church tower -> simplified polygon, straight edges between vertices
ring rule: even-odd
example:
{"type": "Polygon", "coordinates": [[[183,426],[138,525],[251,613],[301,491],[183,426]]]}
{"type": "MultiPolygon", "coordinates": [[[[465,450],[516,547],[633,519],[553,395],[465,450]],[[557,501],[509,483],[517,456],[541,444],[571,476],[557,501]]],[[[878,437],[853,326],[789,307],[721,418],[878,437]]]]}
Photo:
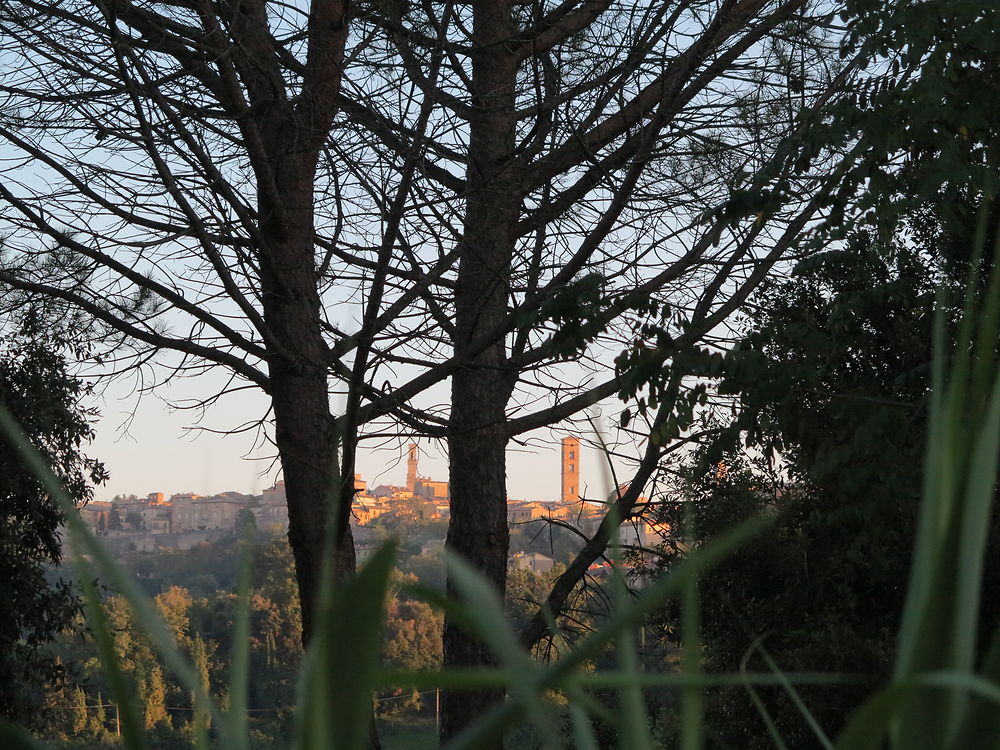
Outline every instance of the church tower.
{"type": "Polygon", "coordinates": [[[407,476],[406,487],[409,492],[413,493],[416,489],[416,484],[418,476],[417,471],[418,449],[416,444],[410,443],[408,447],[407,472],[407,476]]]}
{"type": "Polygon", "coordinates": [[[562,465],[561,502],[566,503],[578,502],[581,492],[579,480],[580,452],[580,443],[579,438],[570,436],[562,439],[562,465]]]}

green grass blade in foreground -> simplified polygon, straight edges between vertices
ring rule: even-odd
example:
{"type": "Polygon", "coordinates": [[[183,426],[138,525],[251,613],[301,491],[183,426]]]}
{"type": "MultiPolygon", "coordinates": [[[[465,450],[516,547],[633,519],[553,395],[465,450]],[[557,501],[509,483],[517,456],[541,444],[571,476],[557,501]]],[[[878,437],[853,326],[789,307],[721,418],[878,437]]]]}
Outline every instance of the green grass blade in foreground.
{"type": "MultiPolygon", "coordinates": [[[[688,577],[684,582],[681,589],[682,671],[688,678],[701,673],[701,619],[697,577],[688,577]]],[[[681,732],[680,745],[682,750],[700,750],[704,742],[704,703],[702,689],[693,684],[681,689],[681,732]]],[[[684,522],[685,534],[690,538],[695,538],[693,506],[690,501],[685,504],[684,522]]]]}
{"type": "MultiPolygon", "coordinates": [[[[971,698],[969,707],[964,718],[963,724],[957,735],[955,746],[968,750],[995,750],[1000,736],[1000,711],[994,702],[981,695],[976,695],[971,698]]],[[[998,626],[994,635],[991,647],[985,659],[982,670],[983,679],[994,685],[1000,685],[1000,626],[998,626]]]]}
{"type": "MultiPolygon", "coordinates": [[[[578,672],[583,665],[601,655],[608,644],[618,637],[623,630],[636,627],[646,616],[672,597],[677,596],[688,577],[698,578],[733,551],[772,523],[774,519],[759,517],[743,523],[693,552],[671,572],[657,580],[628,602],[626,606],[612,613],[603,626],[583,640],[577,647],[554,663],[542,668],[536,680],[535,690],[540,694],[543,690],[563,690],[564,686],[584,677],[578,672]]],[[[484,738],[496,737],[523,718],[526,708],[518,701],[507,701],[493,709],[479,720],[467,728],[447,746],[446,750],[475,750],[483,745],[484,738]]],[[[676,684],[681,688],[685,683],[682,678],[676,684]]]]}
{"type": "Polygon", "coordinates": [[[334,586],[332,592],[321,602],[314,635],[304,657],[297,708],[294,747],[300,750],[342,749],[357,750],[368,746],[372,729],[372,694],[378,682],[386,592],[395,556],[395,549],[388,545],[380,549],[357,575],[334,586]]]}
{"type": "Polygon", "coordinates": [[[27,467],[41,482],[47,493],[56,501],[64,515],[66,526],[79,553],[87,552],[96,562],[99,570],[117,592],[125,598],[133,612],[138,624],[183,688],[192,694],[196,708],[210,713],[221,725],[221,717],[209,699],[194,669],[182,654],[157,613],[153,604],[129,574],[116,562],[111,554],[90,531],[83,522],[59,480],[4,406],[0,403],[0,433],[18,452],[27,467]]]}
{"type": "Polygon", "coordinates": [[[885,747],[885,736],[908,695],[911,687],[897,684],[883,690],[868,698],[851,716],[838,738],[836,744],[837,750],[880,750],[885,747]]]}
{"type": "Polygon", "coordinates": [[[449,575],[459,596],[458,608],[466,610],[467,615],[462,621],[474,629],[474,634],[480,637],[493,651],[512,674],[536,671],[538,666],[519,642],[516,635],[507,622],[500,596],[493,586],[488,582],[462,558],[446,551],[445,556],[449,575]]]}
{"type": "MultiPolygon", "coordinates": [[[[986,312],[977,331],[967,325],[974,306],[969,299],[949,382],[944,388],[944,396],[933,400],[925,489],[918,540],[903,621],[895,680],[912,684],[914,677],[940,669],[971,673],[974,666],[985,549],[996,484],[997,455],[1000,450],[1000,386],[993,347],[997,337],[997,298],[1000,294],[994,272],[986,312]],[[973,338],[989,343],[989,352],[974,351],[973,338]]],[[[895,745],[903,749],[920,744],[931,749],[948,746],[963,722],[970,698],[963,690],[953,689],[945,693],[914,690],[901,706],[894,730],[895,745]]],[[[936,359],[944,357],[939,325],[936,359]]]]}
{"type": "Polygon", "coordinates": [[[572,671],[585,662],[599,656],[605,645],[618,636],[623,629],[636,626],[641,620],[668,600],[679,595],[686,581],[692,578],[696,580],[719,563],[733,551],[773,523],[773,519],[762,516],[747,521],[714,539],[691,553],[669,573],[661,577],[645,588],[622,609],[613,613],[602,626],[579,643],[575,649],[552,665],[550,679],[558,679],[562,673],[572,671]]]}
{"type": "MultiPolygon", "coordinates": [[[[618,690],[621,711],[618,723],[619,737],[619,746],[631,750],[652,750],[649,733],[649,725],[644,698],[639,682],[640,671],[633,628],[623,628],[615,639],[615,652],[620,669],[625,678],[618,690]]],[[[614,555],[611,576],[612,597],[616,610],[630,605],[630,594],[622,570],[620,558],[616,551],[614,555]]]]}
{"type": "Polygon", "coordinates": [[[752,683],[746,679],[747,672],[746,665],[758,642],[756,640],[740,659],[740,674],[744,679],[744,685],[749,696],[777,750],[789,750],[778,728],[773,719],[752,683]]]}
{"type": "MultiPolygon", "coordinates": [[[[623,628],[615,640],[615,653],[621,672],[627,677],[617,689],[620,711],[617,723],[620,746],[632,750],[651,750],[648,719],[642,692],[637,679],[640,673],[632,628],[623,628]]],[[[605,495],[608,499],[607,518],[614,530],[608,549],[611,562],[610,577],[610,595],[615,611],[629,606],[630,592],[623,572],[621,538],[621,525],[623,521],[618,503],[619,491],[610,452],[602,430],[593,416],[588,417],[605,460],[600,463],[605,484],[605,495]]]]}
{"type": "MultiPolygon", "coordinates": [[[[548,747],[562,746],[561,735],[550,712],[546,712],[546,700],[539,678],[543,669],[522,646],[505,615],[501,598],[493,586],[461,558],[455,555],[446,555],[449,579],[460,597],[458,608],[467,610],[467,617],[462,620],[472,625],[472,634],[480,638],[498,658],[501,670],[506,676],[511,698],[524,706],[526,713],[541,734],[544,744],[548,747]]],[[[489,740],[481,736],[477,741],[482,744],[489,740]]]]}
{"type": "Polygon", "coordinates": [[[84,596],[84,603],[88,623],[97,648],[101,663],[111,688],[113,698],[118,709],[124,746],[130,750],[142,750],[146,747],[144,725],[134,700],[135,696],[121,668],[114,646],[113,638],[89,564],[83,558],[77,558],[74,562],[84,596]]]}
{"type": "Polygon", "coordinates": [[[618,690],[622,711],[619,723],[620,747],[630,750],[652,750],[648,720],[643,693],[638,681],[639,668],[634,635],[631,629],[625,628],[616,640],[616,652],[621,669],[626,679],[618,690]]]}
{"type": "Polygon", "coordinates": [[[237,580],[237,593],[233,632],[232,651],[230,657],[230,667],[228,676],[229,706],[225,719],[228,725],[231,750],[246,750],[249,734],[247,722],[250,643],[250,619],[251,545],[249,541],[245,541],[241,544],[237,580]]]}
{"type": "Polygon", "coordinates": [[[598,745],[593,730],[586,712],[577,702],[571,702],[569,708],[571,722],[574,750],[598,750],[598,745]]]}
{"type": "MultiPolygon", "coordinates": [[[[758,639],[750,648],[741,663],[741,674],[746,674],[745,670],[746,660],[754,650],[758,651],[764,659],[766,664],[808,725],[819,743],[826,750],[834,750],[834,745],[807,706],[791,680],[783,673],[769,653],[763,646],[762,642],[758,639]]],[[[749,680],[746,685],[753,698],[755,704],[762,715],[767,713],[749,680]]],[[[765,720],[770,722],[770,717],[766,716],[765,720]]]]}
{"type": "MultiPolygon", "coordinates": [[[[957,692],[983,700],[985,705],[990,706],[994,714],[1000,714],[1000,684],[966,672],[942,671],[922,674],[910,680],[892,685],[880,691],[868,699],[852,716],[837,741],[835,750],[881,750],[884,746],[884,738],[914,694],[940,696],[946,692],[957,692]]],[[[998,736],[984,731],[991,725],[981,725],[974,728],[971,736],[978,744],[968,745],[960,742],[961,737],[947,746],[964,750],[982,743],[981,747],[996,748],[998,743],[998,736]]],[[[920,748],[931,747],[923,742],[915,746],[920,748]]]]}
{"type": "Polygon", "coordinates": [[[954,646],[956,666],[974,669],[984,562],[997,479],[997,457],[1000,453],[1000,378],[997,379],[986,413],[986,421],[977,437],[968,471],[957,542],[958,547],[957,576],[951,583],[957,588],[957,607],[954,629],[960,642],[954,646]]]}

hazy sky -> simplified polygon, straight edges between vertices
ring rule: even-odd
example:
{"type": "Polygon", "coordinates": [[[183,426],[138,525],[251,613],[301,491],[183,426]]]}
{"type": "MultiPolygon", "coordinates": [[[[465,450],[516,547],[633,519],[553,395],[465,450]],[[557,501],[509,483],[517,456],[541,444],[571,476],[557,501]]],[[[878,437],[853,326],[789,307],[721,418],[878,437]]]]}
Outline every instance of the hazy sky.
{"type": "MultiPolygon", "coordinates": [[[[222,435],[191,429],[198,415],[193,411],[170,409],[163,398],[180,399],[210,392],[211,384],[193,380],[136,399],[127,380],[111,384],[96,402],[102,416],[96,427],[98,436],[86,453],[105,462],[111,474],[110,482],[95,491],[96,500],[110,499],[117,494],[145,495],[151,492],[212,494],[230,490],[256,494],[280,477],[272,445],[255,445],[256,432],[222,435]]],[[[569,431],[557,429],[540,431],[532,435],[528,448],[512,443],[508,455],[508,493],[512,499],[558,500],[560,491],[560,460],[557,441],[569,431]]],[[[403,453],[396,442],[380,448],[362,448],[357,469],[370,486],[385,483],[405,485],[406,468],[403,453]]],[[[212,430],[227,430],[265,413],[265,396],[251,391],[228,398],[208,411],[199,426],[212,430]]],[[[581,463],[582,484],[587,497],[603,497],[608,493],[601,455],[597,450],[584,448],[581,463]]],[[[447,480],[447,461],[442,443],[422,439],[419,473],[440,480],[447,480]]]]}

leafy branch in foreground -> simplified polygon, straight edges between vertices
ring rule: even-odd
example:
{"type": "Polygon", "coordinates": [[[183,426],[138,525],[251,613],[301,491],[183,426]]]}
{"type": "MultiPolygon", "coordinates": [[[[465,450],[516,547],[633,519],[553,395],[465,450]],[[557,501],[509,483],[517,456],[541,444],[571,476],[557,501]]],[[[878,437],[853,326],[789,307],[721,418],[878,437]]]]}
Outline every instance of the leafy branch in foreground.
{"type": "Polygon", "coordinates": [[[0,629],[0,716],[34,727],[43,719],[39,712],[44,696],[44,687],[62,679],[62,669],[46,652],[46,647],[63,628],[71,626],[80,604],[71,584],[61,578],[52,584],[46,578],[46,567],[59,564],[62,554],[59,530],[66,513],[92,498],[91,482],[102,483],[107,475],[102,464],[83,455],[81,445],[93,437],[91,421],[94,415],[80,404],[89,389],[68,371],[58,332],[44,329],[44,324],[26,323],[7,334],[0,348],[0,404],[21,424],[66,489],[69,510],[59,506],[34,473],[27,468],[17,448],[7,441],[0,442],[0,591],[7,610],[0,629]]]}

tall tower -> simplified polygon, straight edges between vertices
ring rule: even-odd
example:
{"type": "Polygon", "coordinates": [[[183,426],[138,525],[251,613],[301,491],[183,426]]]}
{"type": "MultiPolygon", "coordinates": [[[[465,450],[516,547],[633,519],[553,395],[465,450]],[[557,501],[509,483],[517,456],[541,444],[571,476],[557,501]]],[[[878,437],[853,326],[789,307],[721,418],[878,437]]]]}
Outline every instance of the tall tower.
{"type": "Polygon", "coordinates": [[[418,476],[417,471],[418,449],[416,444],[410,443],[408,447],[407,474],[407,482],[406,486],[408,491],[412,493],[415,492],[417,478],[418,476]]]}
{"type": "Polygon", "coordinates": [[[580,443],[579,438],[570,436],[562,439],[562,468],[561,499],[563,503],[570,503],[578,501],[581,493],[579,480],[580,452],[579,447],[580,443]]]}

